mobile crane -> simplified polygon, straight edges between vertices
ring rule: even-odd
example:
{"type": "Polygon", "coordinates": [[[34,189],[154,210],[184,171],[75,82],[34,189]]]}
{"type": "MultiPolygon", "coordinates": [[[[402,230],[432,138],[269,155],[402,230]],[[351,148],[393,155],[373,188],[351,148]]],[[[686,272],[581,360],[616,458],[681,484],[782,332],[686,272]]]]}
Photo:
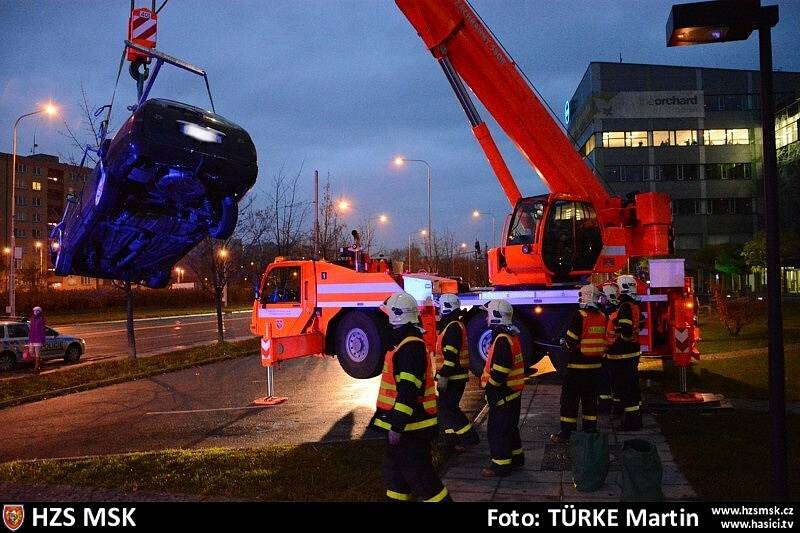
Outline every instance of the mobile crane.
{"type": "MultiPolygon", "coordinates": [[[[670,196],[655,192],[637,194],[629,203],[610,195],[506,51],[466,0],[396,0],[397,4],[440,65],[468,119],[473,132],[514,211],[505,220],[502,245],[487,252],[490,289],[461,291],[456,280],[428,274],[394,273],[385,261],[375,261],[360,252],[346,261],[276,259],[263,272],[252,311],[251,332],[262,337],[262,362],[266,367],[280,360],[315,354],[337,355],[342,367],[351,377],[368,378],[381,372],[388,321],[377,308],[392,293],[402,289],[413,295],[421,305],[437,294],[456,291],[466,309],[471,367],[477,375],[483,367],[490,338],[480,306],[492,298],[504,298],[512,304],[528,366],[549,354],[557,369],[563,366],[560,351],[552,341],[562,336],[577,303],[577,287],[593,275],[611,274],[625,268],[630,258],[667,256],[672,250],[670,196]],[[551,193],[524,198],[467,90],[468,85],[545,183],[551,193]]],[[[696,344],[698,337],[691,280],[684,277],[682,260],[649,260],[651,279],[639,284],[647,326],[641,329],[642,354],[676,357],[686,362],[698,354],[696,344]]],[[[426,313],[427,330],[435,331],[426,313]]]]}

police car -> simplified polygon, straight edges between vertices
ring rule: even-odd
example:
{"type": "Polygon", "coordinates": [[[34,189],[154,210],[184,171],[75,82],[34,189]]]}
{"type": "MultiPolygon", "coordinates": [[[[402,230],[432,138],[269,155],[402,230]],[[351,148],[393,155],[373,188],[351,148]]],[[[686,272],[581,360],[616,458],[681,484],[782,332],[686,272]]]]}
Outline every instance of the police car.
{"type": "MultiPolygon", "coordinates": [[[[19,319],[0,319],[0,372],[6,372],[11,370],[18,364],[23,362],[23,353],[28,343],[29,331],[29,326],[26,321],[19,319]]],[[[85,351],[85,340],[61,334],[51,328],[46,327],[46,339],[41,350],[42,360],[57,359],[62,359],[67,363],[74,363],[78,361],[85,351]]]]}

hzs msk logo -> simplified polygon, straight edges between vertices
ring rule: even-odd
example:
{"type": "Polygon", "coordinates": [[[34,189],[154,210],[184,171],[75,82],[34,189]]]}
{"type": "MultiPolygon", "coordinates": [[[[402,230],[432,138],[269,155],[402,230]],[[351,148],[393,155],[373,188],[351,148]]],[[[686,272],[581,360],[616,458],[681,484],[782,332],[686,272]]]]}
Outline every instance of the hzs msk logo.
{"type": "Polygon", "coordinates": [[[22,526],[24,519],[24,509],[23,505],[15,504],[17,505],[3,505],[3,521],[6,527],[11,531],[16,531],[22,526]]]}

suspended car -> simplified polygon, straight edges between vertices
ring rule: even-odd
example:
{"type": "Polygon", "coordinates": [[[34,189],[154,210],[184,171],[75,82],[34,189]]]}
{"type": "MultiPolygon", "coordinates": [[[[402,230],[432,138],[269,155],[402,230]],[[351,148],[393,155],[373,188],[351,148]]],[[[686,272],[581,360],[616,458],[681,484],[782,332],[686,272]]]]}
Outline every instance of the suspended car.
{"type": "Polygon", "coordinates": [[[184,103],[158,98],[144,100],[149,90],[149,85],[134,112],[113,138],[101,142],[98,163],[79,196],[69,196],[63,217],[51,232],[51,257],[57,275],[79,275],[143,283],[154,288],[166,286],[175,264],[206,236],[225,240],[233,234],[238,217],[238,202],[257,180],[257,153],[250,136],[244,129],[219,115],[184,103]]]}

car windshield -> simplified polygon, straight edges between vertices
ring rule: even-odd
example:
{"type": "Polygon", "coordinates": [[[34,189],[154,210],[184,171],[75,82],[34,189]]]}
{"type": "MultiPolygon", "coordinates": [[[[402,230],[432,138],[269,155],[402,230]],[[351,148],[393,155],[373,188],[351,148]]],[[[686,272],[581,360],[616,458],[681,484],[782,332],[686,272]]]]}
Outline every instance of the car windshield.
{"type": "Polygon", "coordinates": [[[58,334],[59,333],[51,328],[47,327],[46,328],[46,335],[49,336],[57,336],[58,334]]]}

